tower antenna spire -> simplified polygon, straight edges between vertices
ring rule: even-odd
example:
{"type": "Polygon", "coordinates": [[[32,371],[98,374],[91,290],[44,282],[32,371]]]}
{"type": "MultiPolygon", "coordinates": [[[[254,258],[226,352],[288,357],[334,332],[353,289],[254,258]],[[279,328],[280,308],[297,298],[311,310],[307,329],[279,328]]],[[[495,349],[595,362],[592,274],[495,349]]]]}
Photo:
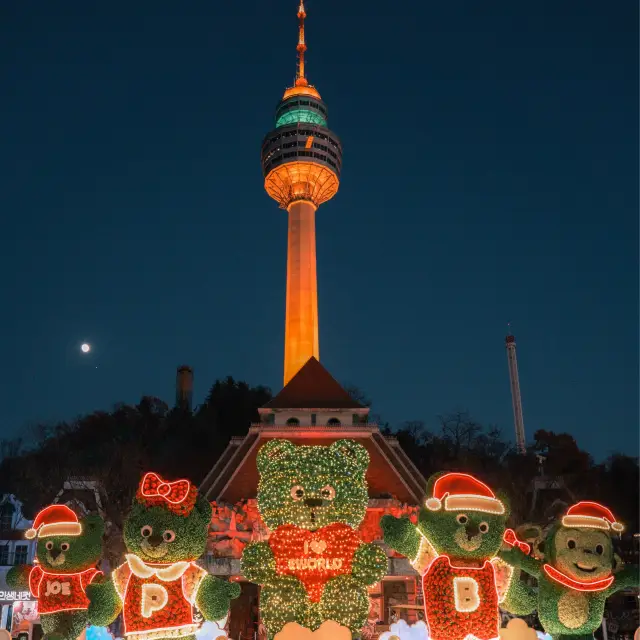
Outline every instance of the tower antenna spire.
{"type": "Polygon", "coordinates": [[[297,46],[298,58],[298,67],[296,77],[295,86],[307,86],[308,82],[305,75],[305,62],[304,55],[307,49],[305,39],[304,23],[306,16],[303,0],[300,0],[298,11],[299,27],[299,37],[297,46]]]}

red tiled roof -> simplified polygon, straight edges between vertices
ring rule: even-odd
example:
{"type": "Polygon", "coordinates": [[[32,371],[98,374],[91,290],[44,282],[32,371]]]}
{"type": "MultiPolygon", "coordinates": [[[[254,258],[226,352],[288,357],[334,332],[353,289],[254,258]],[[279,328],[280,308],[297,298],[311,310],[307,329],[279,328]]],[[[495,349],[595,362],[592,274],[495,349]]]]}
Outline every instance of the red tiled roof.
{"type": "Polygon", "coordinates": [[[318,408],[347,409],[362,409],[363,405],[353,399],[322,365],[315,357],[311,357],[288,383],[265,407],[275,409],[292,409],[299,408],[303,409],[318,408]]]}
{"type": "MultiPolygon", "coordinates": [[[[391,495],[403,503],[419,505],[425,482],[418,472],[409,484],[403,477],[401,466],[394,451],[389,449],[385,451],[376,440],[368,435],[357,439],[370,453],[370,462],[366,475],[370,498],[376,498],[391,495]]],[[[233,504],[241,500],[256,497],[259,478],[256,462],[257,451],[270,438],[265,438],[263,434],[251,434],[247,439],[247,444],[252,447],[214,481],[215,487],[212,492],[212,486],[200,488],[209,500],[223,501],[233,504]]],[[[298,445],[328,445],[337,439],[334,434],[326,438],[300,438],[293,434],[286,439],[298,445]]]]}

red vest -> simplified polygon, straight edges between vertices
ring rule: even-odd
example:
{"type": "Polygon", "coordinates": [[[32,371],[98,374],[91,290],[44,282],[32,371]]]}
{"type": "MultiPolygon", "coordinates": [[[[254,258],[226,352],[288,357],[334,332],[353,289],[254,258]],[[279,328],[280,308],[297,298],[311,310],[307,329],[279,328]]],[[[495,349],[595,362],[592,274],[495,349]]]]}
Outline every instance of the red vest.
{"type": "Polygon", "coordinates": [[[126,636],[131,639],[148,640],[169,635],[174,639],[194,634],[201,626],[195,622],[193,608],[198,589],[207,572],[193,563],[181,562],[170,565],[146,564],[136,556],[129,555],[126,562],[114,572],[113,581],[123,602],[123,616],[126,636]]]}
{"type": "Polygon", "coordinates": [[[47,614],[73,610],[86,610],[89,605],[89,600],[84,590],[100,572],[94,567],[78,573],[66,574],[62,573],[58,574],[45,571],[40,564],[35,564],[32,569],[29,576],[29,587],[32,595],[38,599],[38,610],[40,614],[47,614]]]}
{"type": "Polygon", "coordinates": [[[440,556],[432,562],[423,577],[423,588],[426,620],[431,640],[463,640],[469,633],[481,640],[490,640],[499,636],[499,619],[498,598],[493,564],[486,560],[482,567],[452,566],[449,556],[440,556]]]}

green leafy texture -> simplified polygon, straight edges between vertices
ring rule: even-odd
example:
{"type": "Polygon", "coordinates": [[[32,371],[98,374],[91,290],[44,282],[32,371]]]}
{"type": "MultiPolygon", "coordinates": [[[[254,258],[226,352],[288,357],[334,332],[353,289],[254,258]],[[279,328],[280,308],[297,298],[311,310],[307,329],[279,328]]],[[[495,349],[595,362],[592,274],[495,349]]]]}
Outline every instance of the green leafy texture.
{"type": "Polygon", "coordinates": [[[276,570],[276,564],[274,556],[268,542],[258,542],[246,546],[243,552],[241,560],[241,574],[248,580],[259,585],[273,586],[274,582],[277,577],[276,570]]]}
{"type": "Polygon", "coordinates": [[[206,620],[211,621],[216,621],[225,617],[229,609],[229,601],[236,598],[240,595],[241,589],[239,584],[225,581],[208,574],[202,581],[197,592],[196,605],[206,620]]]}
{"type": "Polygon", "coordinates": [[[104,531],[104,523],[98,515],[90,515],[80,521],[82,532],[80,536],[63,535],[42,537],[37,539],[36,557],[42,568],[48,572],[60,574],[69,573],[76,573],[96,566],[102,554],[102,538],[104,531]]]}
{"type": "MultiPolygon", "coordinates": [[[[148,506],[134,498],[132,508],[124,523],[123,532],[124,541],[128,552],[134,554],[147,563],[171,564],[181,561],[195,561],[205,552],[212,507],[202,496],[198,496],[197,500],[189,515],[185,516],[177,514],[161,506],[148,506]]],[[[231,600],[238,596],[240,591],[239,585],[226,582],[212,576],[208,576],[203,579],[196,597],[197,607],[207,620],[219,620],[227,614],[231,600]]],[[[88,591],[91,602],[89,613],[92,624],[104,627],[114,621],[121,609],[119,598],[112,583],[93,585],[88,591]]]]}
{"type": "Polygon", "coordinates": [[[114,586],[113,581],[109,581],[99,582],[95,581],[87,587],[87,594],[90,600],[90,605],[88,611],[89,623],[94,626],[99,626],[106,627],[114,622],[122,609],[122,604],[114,586]]]}
{"type": "Polygon", "coordinates": [[[383,531],[383,538],[386,544],[399,553],[412,560],[417,556],[420,544],[420,535],[417,529],[407,517],[396,518],[390,515],[386,515],[381,518],[381,527],[383,531]]]}
{"type": "Polygon", "coordinates": [[[506,562],[519,567],[538,579],[538,617],[545,631],[555,638],[570,637],[574,640],[581,637],[591,638],[595,630],[601,625],[606,598],[620,590],[632,586],[638,586],[638,567],[627,567],[615,574],[616,561],[609,533],[595,528],[565,527],[558,521],[548,532],[544,547],[546,559],[542,562],[526,555],[517,549],[504,550],[500,555],[506,562]],[[603,579],[613,575],[615,580],[606,590],[587,592],[566,587],[550,579],[542,569],[544,562],[571,578],[579,581],[603,579]]]}
{"type": "Polygon", "coordinates": [[[271,580],[269,586],[263,585],[260,594],[260,613],[262,621],[267,629],[270,639],[288,622],[297,622],[302,625],[315,629],[319,624],[319,619],[311,620],[309,602],[305,588],[299,580],[292,576],[280,576],[271,580]]]}
{"type": "MultiPolygon", "coordinates": [[[[368,502],[368,492],[365,477],[370,457],[363,446],[351,440],[340,440],[329,446],[297,446],[286,440],[270,440],[258,451],[257,464],[260,475],[258,491],[258,505],[262,518],[271,530],[288,523],[312,531],[339,522],[356,529],[364,518],[368,502]]],[[[386,573],[387,559],[383,551],[375,545],[362,543],[354,554],[351,574],[337,576],[326,581],[320,602],[311,602],[303,585],[296,577],[277,575],[275,558],[268,543],[247,544],[242,557],[242,573],[246,579],[261,585],[261,616],[271,638],[288,622],[296,622],[315,631],[325,620],[331,619],[347,627],[357,636],[365,623],[369,608],[367,587],[381,579],[386,573]]]]}
{"type": "Polygon", "coordinates": [[[342,575],[330,580],[327,584],[319,607],[322,620],[333,620],[346,627],[350,628],[354,634],[359,632],[365,624],[369,609],[369,601],[366,589],[362,588],[361,584],[354,576],[342,575]]]}
{"type": "Polygon", "coordinates": [[[40,616],[41,625],[46,635],[46,640],[60,640],[77,639],[88,625],[88,618],[87,611],[68,611],[66,612],[48,614],[40,616]]]}
{"type": "Polygon", "coordinates": [[[352,565],[352,576],[357,583],[368,585],[374,584],[382,577],[386,574],[388,565],[387,557],[384,551],[378,546],[371,544],[362,544],[355,552],[352,565]]]}
{"type": "Polygon", "coordinates": [[[30,565],[15,565],[9,569],[6,575],[6,581],[8,586],[14,589],[23,590],[29,590],[29,575],[32,568],[30,565]]]}
{"type": "MultiPolygon", "coordinates": [[[[43,569],[50,573],[61,574],[71,574],[81,572],[96,566],[102,554],[102,538],[104,531],[104,523],[98,515],[90,515],[79,521],[83,530],[79,536],[66,535],[50,536],[38,538],[36,548],[36,559],[43,569]]],[[[41,615],[41,624],[46,634],[58,640],[75,640],[87,625],[88,616],[86,609],[41,615]]],[[[31,566],[19,566],[6,578],[15,582],[15,588],[28,588],[28,577],[31,566]]]]}
{"type": "Polygon", "coordinates": [[[369,454],[363,446],[351,440],[340,440],[329,446],[297,446],[286,440],[275,439],[262,446],[257,457],[257,464],[260,475],[258,490],[258,505],[262,518],[270,529],[286,524],[294,524],[306,529],[316,529],[337,522],[356,528],[365,516],[368,498],[365,474],[369,461],[369,454]],[[311,509],[304,503],[307,498],[323,499],[323,505],[311,509]],[[335,498],[326,499],[327,495],[322,490],[331,486],[335,492],[335,498]],[[294,498],[292,489],[297,486],[301,487],[302,495],[294,498]]]}
{"type": "MultiPolygon", "coordinates": [[[[442,508],[434,512],[424,507],[420,510],[417,527],[413,525],[407,517],[382,516],[381,523],[384,541],[393,549],[413,561],[417,558],[422,537],[427,539],[438,555],[448,555],[453,561],[458,560],[466,561],[471,560],[481,561],[490,560],[496,556],[501,548],[510,508],[505,495],[496,496],[505,505],[504,514],[492,514],[464,509],[447,511],[442,508]]],[[[501,607],[519,615],[527,615],[535,609],[536,601],[533,591],[520,581],[520,571],[516,569],[513,575],[501,607]]],[[[443,473],[438,473],[431,476],[427,483],[427,497],[432,496],[434,483],[443,473]]]]}
{"type": "Polygon", "coordinates": [[[208,527],[211,517],[211,505],[200,495],[188,517],[176,514],[161,506],[147,506],[134,499],[132,508],[124,524],[123,535],[127,551],[136,555],[148,563],[174,563],[180,561],[194,561],[205,552],[208,533],[208,527]],[[175,536],[172,542],[164,540],[165,535],[169,537],[175,536]]]}
{"type": "Polygon", "coordinates": [[[521,581],[522,573],[519,568],[514,568],[509,588],[504,599],[500,604],[500,608],[513,614],[519,616],[524,616],[532,614],[536,610],[537,602],[537,596],[535,591],[528,585],[521,581]]]}
{"type": "MultiPolygon", "coordinates": [[[[447,511],[442,508],[434,512],[424,507],[420,510],[416,528],[405,518],[396,519],[391,516],[384,516],[381,521],[385,542],[399,553],[413,560],[418,552],[421,536],[427,539],[439,555],[448,555],[452,560],[458,558],[465,560],[487,560],[496,556],[501,546],[509,511],[509,506],[504,496],[498,496],[505,506],[505,511],[502,515],[462,509],[447,511]]],[[[437,473],[430,477],[427,484],[427,497],[432,495],[434,482],[443,473],[437,473]]]]}

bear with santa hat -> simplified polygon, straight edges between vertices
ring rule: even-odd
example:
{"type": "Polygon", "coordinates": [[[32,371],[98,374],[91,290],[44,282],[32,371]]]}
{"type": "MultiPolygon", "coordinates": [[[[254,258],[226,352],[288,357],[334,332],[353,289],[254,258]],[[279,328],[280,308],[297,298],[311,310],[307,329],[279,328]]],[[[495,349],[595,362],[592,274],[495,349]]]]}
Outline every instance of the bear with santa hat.
{"type": "Polygon", "coordinates": [[[89,600],[86,593],[86,587],[102,574],[96,567],[102,553],[102,538],[105,526],[100,516],[90,515],[80,520],[74,511],[64,504],[53,504],[40,511],[25,534],[26,539],[37,539],[35,559],[33,566],[14,566],[7,575],[7,582],[14,588],[28,588],[31,594],[37,601],[41,624],[48,640],[74,640],[80,636],[88,624],[88,614],[89,600]]]}
{"type": "Polygon", "coordinates": [[[514,533],[505,527],[510,510],[505,499],[496,496],[490,488],[472,475],[456,472],[434,474],[427,483],[427,498],[419,514],[417,526],[413,525],[408,518],[383,517],[381,521],[385,541],[390,547],[408,558],[415,569],[422,575],[426,622],[431,640],[464,640],[469,634],[480,640],[491,640],[498,637],[500,618],[498,605],[507,597],[510,587],[515,588],[519,585],[512,568],[497,557],[498,552],[503,544],[519,545],[525,549],[529,546],[517,540],[514,533]]]}

